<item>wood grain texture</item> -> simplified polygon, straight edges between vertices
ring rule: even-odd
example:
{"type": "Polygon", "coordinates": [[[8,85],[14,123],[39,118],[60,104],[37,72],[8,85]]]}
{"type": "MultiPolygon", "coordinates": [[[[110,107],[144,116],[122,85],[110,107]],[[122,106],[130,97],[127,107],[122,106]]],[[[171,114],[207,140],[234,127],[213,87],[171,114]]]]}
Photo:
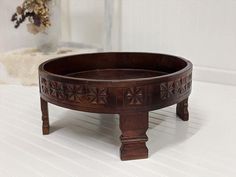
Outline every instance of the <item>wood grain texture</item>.
{"type": "Polygon", "coordinates": [[[188,121],[189,119],[188,103],[188,99],[186,99],[181,102],[177,104],[176,111],[178,116],[184,121],[188,121]]]}
{"type": "Polygon", "coordinates": [[[122,134],[120,138],[121,140],[122,146],[121,144],[120,152],[121,160],[128,160],[139,159],[148,158],[148,148],[146,147],[146,143],[148,140],[148,136],[147,138],[146,132],[148,128],[148,112],[134,112],[136,113],[121,114],[120,117],[120,128],[122,132],[122,134]]]}
{"type": "Polygon", "coordinates": [[[48,135],[49,133],[50,126],[49,123],[48,107],[48,103],[44,100],[41,98],[40,99],[41,104],[42,118],[43,123],[42,125],[42,129],[43,135],[48,135]]]}

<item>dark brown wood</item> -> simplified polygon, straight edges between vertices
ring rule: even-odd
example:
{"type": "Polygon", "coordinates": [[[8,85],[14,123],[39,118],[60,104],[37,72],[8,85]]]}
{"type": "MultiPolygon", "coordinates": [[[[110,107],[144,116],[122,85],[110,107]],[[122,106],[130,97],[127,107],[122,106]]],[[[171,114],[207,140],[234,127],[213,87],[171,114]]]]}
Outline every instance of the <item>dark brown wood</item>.
{"type": "Polygon", "coordinates": [[[42,98],[40,99],[41,103],[42,119],[43,123],[42,125],[42,129],[43,135],[48,135],[49,133],[50,126],[49,123],[48,108],[48,103],[44,100],[42,98]]]}
{"type": "Polygon", "coordinates": [[[189,119],[188,103],[188,99],[186,99],[177,104],[176,111],[178,116],[184,121],[188,121],[189,119]]]}
{"type": "Polygon", "coordinates": [[[39,75],[40,91],[43,122],[43,134],[49,134],[49,129],[48,110],[47,103],[51,103],[63,107],[75,110],[98,113],[103,113],[120,114],[120,125],[122,132],[121,140],[122,144],[121,151],[121,159],[126,160],[144,158],[148,158],[148,150],[145,143],[147,140],[146,132],[148,124],[148,112],[154,110],[177,104],[177,114],[183,120],[188,120],[188,98],[191,92],[192,82],[192,64],[187,60],[174,56],[160,54],[140,53],[97,53],[93,54],[88,54],[69,56],[47,61],[40,65],[39,70],[39,75]]]}
{"type": "Polygon", "coordinates": [[[146,146],[146,142],[148,139],[146,132],[148,128],[148,112],[136,112],[132,113],[124,113],[120,114],[120,128],[122,132],[122,134],[120,138],[122,144],[120,150],[120,154],[121,160],[130,160],[148,158],[148,150],[146,146]]]}

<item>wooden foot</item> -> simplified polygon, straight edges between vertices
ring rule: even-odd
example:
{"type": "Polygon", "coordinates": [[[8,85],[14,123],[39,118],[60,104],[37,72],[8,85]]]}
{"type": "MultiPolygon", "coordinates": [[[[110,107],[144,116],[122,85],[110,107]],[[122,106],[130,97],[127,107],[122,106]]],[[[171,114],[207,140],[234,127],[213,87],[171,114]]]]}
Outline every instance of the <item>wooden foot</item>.
{"type": "Polygon", "coordinates": [[[189,119],[188,104],[188,98],[186,99],[181,102],[177,104],[177,106],[176,110],[177,114],[180,118],[181,119],[184,121],[188,121],[189,119]]]}
{"type": "Polygon", "coordinates": [[[135,113],[124,113],[120,114],[120,128],[122,132],[122,134],[120,138],[122,144],[120,150],[120,154],[121,160],[128,160],[141,159],[148,158],[148,148],[146,147],[146,143],[148,140],[148,136],[147,138],[146,132],[148,128],[148,112],[137,112],[135,113]]]}
{"type": "Polygon", "coordinates": [[[49,125],[48,109],[48,103],[44,100],[41,98],[41,103],[42,119],[43,123],[42,127],[42,131],[43,135],[48,135],[49,133],[50,126],[49,125]]]}

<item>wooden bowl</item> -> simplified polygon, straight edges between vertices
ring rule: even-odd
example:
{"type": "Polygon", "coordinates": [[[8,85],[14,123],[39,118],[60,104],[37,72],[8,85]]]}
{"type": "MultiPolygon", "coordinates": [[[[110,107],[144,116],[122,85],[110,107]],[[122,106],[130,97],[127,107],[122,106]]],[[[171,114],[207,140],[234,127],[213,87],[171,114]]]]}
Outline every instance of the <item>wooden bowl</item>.
{"type": "Polygon", "coordinates": [[[177,113],[181,119],[185,121],[189,119],[188,106],[188,98],[191,92],[192,78],[192,64],[188,60],[174,56],[161,54],[143,53],[96,53],[92,54],[86,54],[64,57],[55,59],[42,63],[39,67],[39,78],[41,102],[43,122],[43,134],[49,134],[48,110],[47,105],[48,102],[59,106],[75,110],[97,113],[105,113],[120,114],[120,127],[122,132],[121,139],[122,144],[121,149],[121,160],[127,160],[143,158],[148,158],[148,150],[146,146],[147,137],[146,132],[148,125],[148,112],[154,110],[177,104],[177,113]]]}

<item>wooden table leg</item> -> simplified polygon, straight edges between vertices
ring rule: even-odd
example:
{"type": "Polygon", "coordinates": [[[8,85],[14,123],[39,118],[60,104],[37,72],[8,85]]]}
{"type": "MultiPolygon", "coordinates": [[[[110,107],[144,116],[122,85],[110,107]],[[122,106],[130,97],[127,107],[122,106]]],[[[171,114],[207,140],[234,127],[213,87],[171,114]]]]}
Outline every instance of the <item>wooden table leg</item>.
{"type": "Polygon", "coordinates": [[[120,150],[120,154],[121,160],[128,160],[141,159],[148,158],[148,148],[146,147],[146,143],[148,139],[146,132],[148,128],[148,112],[136,112],[134,113],[124,113],[120,114],[120,128],[122,132],[122,134],[120,138],[122,144],[120,150]]]}
{"type": "Polygon", "coordinates": [[[50,126],[49,123],[48,108],[48,103],[44,100],[41,98],[41,103],[42,119],[43,123],[42,125],[42,129],[43,135],[48,135],[49,133],[50,126]]]}
{"type": "Polygon", "coordinates": [[[176,111],[178,116],[184,121],[188,121],[189,119],[188,104],[188,98],[179,103],[177,105],[176,111]]]}

